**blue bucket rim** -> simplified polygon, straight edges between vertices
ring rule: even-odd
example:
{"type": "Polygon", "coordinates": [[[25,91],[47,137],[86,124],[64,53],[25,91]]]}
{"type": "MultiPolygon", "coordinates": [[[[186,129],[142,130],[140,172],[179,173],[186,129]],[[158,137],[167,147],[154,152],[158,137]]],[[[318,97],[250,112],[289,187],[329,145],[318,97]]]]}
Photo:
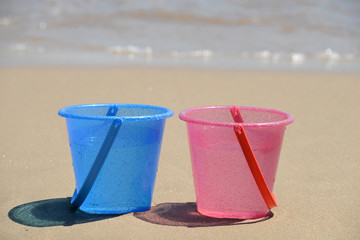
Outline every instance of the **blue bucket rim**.
{"type": "Polygon", "coordinates": [[[99,104],[86,104],[74,105],[62,108],[58,111],[58,115],[67,118],[83,119],[92,120],[110,120],[133,121],[159,120],[173,116],[174,112],[168,108],[150,105],[136,104],[114,103],[103,103],[99,104]],[[120,108],[124,107],[129,108],[134,108],[153,109],[162,110],[165,112],[161,113],[148,115],[136,116],[115,116],[93,115],[85,115],[81,114],[69,113],[69,110],[81,108],[96,108],[98,107],[110,107],[108,108],[115,107],[120,108]]]}

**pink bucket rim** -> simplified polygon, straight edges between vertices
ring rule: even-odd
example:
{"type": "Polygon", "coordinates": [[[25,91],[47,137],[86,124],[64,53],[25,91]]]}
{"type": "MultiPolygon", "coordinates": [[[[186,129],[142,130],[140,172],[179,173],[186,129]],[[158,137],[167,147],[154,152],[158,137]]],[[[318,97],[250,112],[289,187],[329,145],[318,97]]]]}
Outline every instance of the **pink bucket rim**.
{"type": "MultiPolygon", "coordinates": [[[[259,127],[268,127],[283,126],[291,124],[295,119],[289,114],[278,110],[265,108],[253,107],[237,106],[240,110],[269,112],[281,115],[285,117],[283,120],[271,122],[259,123],[240,123],[244,127],[250,127],[254,128],[259,127]]],[[[238,123],[232,122],[220,122],[204,120],[199,119],[188,116],[188,112],[189,113],[196,110],[213,109],[227,109],[231,110],[232,106],[208,106],[202,107],[191,108],[184,110],[179,114],[179,118],[184,121],[188,123],[194,123],[203,125],[207,125],[227,127],[234,127],[238,123]]]]}

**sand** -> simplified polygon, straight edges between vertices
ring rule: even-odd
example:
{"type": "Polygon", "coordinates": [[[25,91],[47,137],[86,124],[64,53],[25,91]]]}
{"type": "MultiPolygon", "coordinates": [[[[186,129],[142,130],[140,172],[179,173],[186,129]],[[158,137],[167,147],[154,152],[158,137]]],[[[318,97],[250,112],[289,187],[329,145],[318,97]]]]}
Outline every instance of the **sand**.
{"type": "Polygon", "coordinates": [[[0,179],[0,239],[241,239],[360,239],[359,223],[360,175],[360,131],[358,125],[360,114],[360,76],[347,74],[293,73],[249,72],[170,68],[14,68],[0,70],[0,179]],[[191,106],[233,105],[252,106],[278,109],[292,114],[296,122],[287,127],[279,164],[274,190],[279,206],[273,209],[269,217],[260,221],[249,221],[218,220],[199,216],[195,210],[195,197],[185,123],[178,119],[179,112],[191,106]],[[91,216],[71,211],[67,205],[75,187],[65,120],[57,115],[58,109],[71,105],[89,103],[114,103],[134,103],[164,106],[173,110],[176,114],[167,121],[153,200],[153,210],[146,213],[111,216],[91,216]]]}

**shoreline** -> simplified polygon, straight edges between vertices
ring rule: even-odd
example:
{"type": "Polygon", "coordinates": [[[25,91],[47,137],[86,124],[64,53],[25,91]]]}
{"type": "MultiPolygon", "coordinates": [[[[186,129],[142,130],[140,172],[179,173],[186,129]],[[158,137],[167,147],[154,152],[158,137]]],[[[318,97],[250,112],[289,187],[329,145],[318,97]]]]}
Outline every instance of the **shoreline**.
{"type": "Polygon", "coordinates": [[[108,71],[125,70],[136,71],[142,69],[152,71],[184,71],[207,72],[222,72],[238,74],[255,74],[263,75],[261,74],[292,75],[313,75],[336,76],[342,75],[349,76],[360,76],[360,72],[323,71],[319,71],[315,70],[314,71],[292,70],[266,69],[245,69],[223,68],[216,68],[193,66],[189,66],[173,65],[165,66],[159,65],[155,66],[151,65],[136,65],[131,64],[127,65],[111,66],[107,65],[74,65],[68,66],[56,65],[52,65],[44,66],[46,65],[22,66],[0,66],[0,71],[4,72],[9,71],[13,71],[17,70],[24,71],[39,70],[44,71],[68,70],[83,71],[91,71],[95,70],[100,71],[108,71]]]}
{"type": "Polygon", "coordinates": [[[15,53],[9,52],[4,54],[0,61],[0,68],[4,68],[51,67],[51,68],[60,66],[84,68],[89,67],[130,67],[134,66],[140,68],[144,67],[167,68],[197,68],[207,70],[211,69],[237,71],[265,71],[288,72],[318,72],[341,73],[351,73],[360,74],[360,60],[357,58],[352,60],[348,60],[325,58],[321,60],[311,59],[306,59],[299,61],[293,61],[284,59],[280,60],[275,60],[265,53],[258,57],[255,56],[251,57],[231,56],[225,57],[218,56],[210,57],[182,57],[148,56],[140,56],[129,54],[111,54],[104,52],[83,52],[78,54],[66,52],[47,54],[15,53]]]}

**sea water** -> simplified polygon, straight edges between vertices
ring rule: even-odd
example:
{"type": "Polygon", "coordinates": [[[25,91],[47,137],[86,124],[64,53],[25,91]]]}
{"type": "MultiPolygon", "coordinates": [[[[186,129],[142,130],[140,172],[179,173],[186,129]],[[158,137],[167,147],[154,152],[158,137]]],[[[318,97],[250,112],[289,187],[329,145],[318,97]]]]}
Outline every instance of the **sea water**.
{"type": "Polygon", "coordinates": [[[316,1],[304,0],[287,1],[283,0],[268,1],[264,0],[175,0],[171,1],[157,0],[142,1],[120,0],[89,1],[53,0],[36,1],[32,0],[0,0],[0,66],[55,66],[59,65],[72,66],[116,66],[135,65],[158,66],[186,66],[240,69],[300,70],[323,71],[360,72],[360,2],[356,0],[320,0],[316,1]]]}

